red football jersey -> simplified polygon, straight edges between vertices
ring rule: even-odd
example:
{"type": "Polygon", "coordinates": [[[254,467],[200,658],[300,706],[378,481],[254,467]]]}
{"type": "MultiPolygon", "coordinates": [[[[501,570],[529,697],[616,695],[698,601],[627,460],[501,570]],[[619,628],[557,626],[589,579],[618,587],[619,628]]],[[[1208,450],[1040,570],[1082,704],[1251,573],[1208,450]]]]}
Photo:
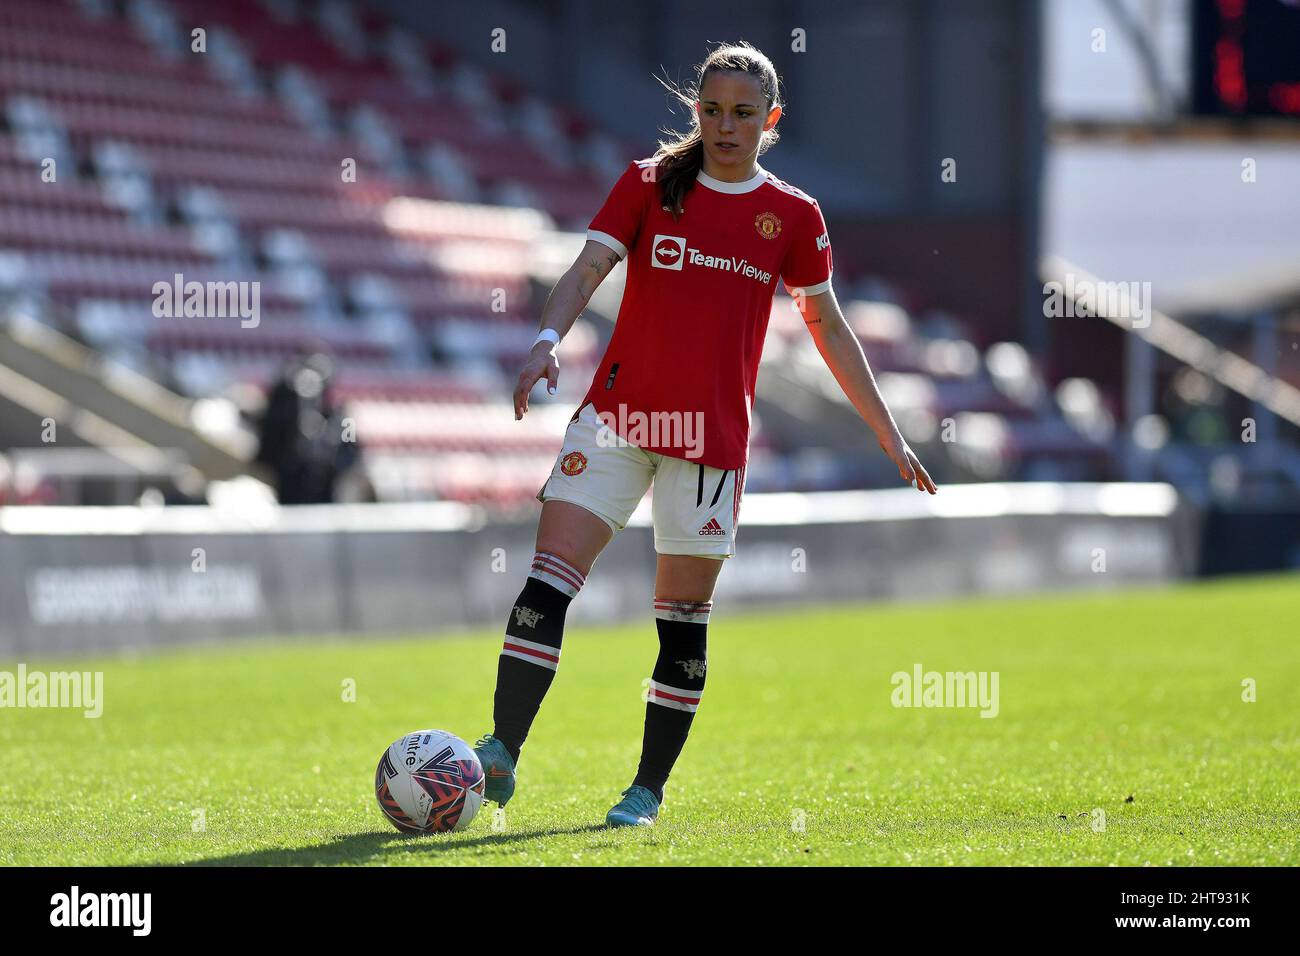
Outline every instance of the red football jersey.
{"type": "Polygon", "coordinates": [[[582,404],[590,402],[619,435],[642,449],[723,469],[745,466],[758,367],[778,278],[789,288],[814,296],[831,288],[832,253],[822,212],[814,198],[761,169],[750,181],[723,183],[701,172],[683,200],[684,211],[676,222],[662,202],[653,159],[632,161],[589,226],[588,235],[628,259],[627,281],[613,336],[582,404]]]}

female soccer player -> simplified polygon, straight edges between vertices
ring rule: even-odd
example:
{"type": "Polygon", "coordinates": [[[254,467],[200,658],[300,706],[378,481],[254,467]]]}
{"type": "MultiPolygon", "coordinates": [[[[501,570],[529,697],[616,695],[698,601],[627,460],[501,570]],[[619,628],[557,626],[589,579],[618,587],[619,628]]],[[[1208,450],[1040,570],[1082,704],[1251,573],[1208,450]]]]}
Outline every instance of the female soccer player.
{"type": "Polygon", "coordinates": [[[677,96],[692,109],[692,129],[627,167],[589,227],[585,249],[550,293],[537,340],[519,375],[513,398],[517,421],[528,411],[530,389],[544,377],[554,394],[559,372],[555,349],[611,268],[626,256],[629,270],[615,331],[589,389],[572,418],[552,473],[537,496],[543,503],[531,572],[507,622],[494,699],[494,730],[475,747],[486,773],[486,798],[504,805],[514,792],[520,750],[559,665],[565,614],[603,548],[625,524],[651,484],[657,565],[653,605],[660,648],[648,692],[641,760],[635,779],[606,817],[609,826],[652,825],[657,819],[667,778],[685,742],[705,685],[707,628],[715,583],[725,558],[734,554],[758,364],[778,276],[789,290],[830,370],[904,480],[933,495],[935,485],[901,436],[831,289],[832,252],[818,202],[757,165],[757,157],[775,142],[782,109],[777,74],[766,55],[744,42],[717,48],[701,63],[694,86],[677,96]]]}

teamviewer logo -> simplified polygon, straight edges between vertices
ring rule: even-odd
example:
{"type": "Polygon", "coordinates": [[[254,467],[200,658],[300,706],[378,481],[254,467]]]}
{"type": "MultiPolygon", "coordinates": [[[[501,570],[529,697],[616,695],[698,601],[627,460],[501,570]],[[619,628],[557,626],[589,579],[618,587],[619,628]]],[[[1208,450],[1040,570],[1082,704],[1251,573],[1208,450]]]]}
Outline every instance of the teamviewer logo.
{"type": "Polygon", "coordinates": [[[652,263],[654,267],[678,271],[682,271],[686,248],[686,240],[681,237],[662,235],[656,235],[654,239],[652,257],[652,263]]]}

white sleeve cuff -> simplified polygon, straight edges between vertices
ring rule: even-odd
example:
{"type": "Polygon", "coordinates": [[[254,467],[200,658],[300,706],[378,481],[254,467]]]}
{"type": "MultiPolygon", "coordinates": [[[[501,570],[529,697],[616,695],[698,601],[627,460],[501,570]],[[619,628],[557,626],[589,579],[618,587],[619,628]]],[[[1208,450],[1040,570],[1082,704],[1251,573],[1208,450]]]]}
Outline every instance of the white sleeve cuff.
{"type": "Polygon", "coordinates": [[[783,279],[787,292],[793,293],[794,289],[801,288],[805,296],[817,295],[828,291],[831,287],[831,278],[829,277],[824,281],[812,286],[791,286],[789,282],[783,279]]]}
{"type": "Polygon", "coordinates": [[[590,241],[596,241],[607,246],[618,254],[620,258],[625,258],[628,253],[626,246],[621,242],[610,234],[604,232],[588,229],[586,238],[590,241]]]}

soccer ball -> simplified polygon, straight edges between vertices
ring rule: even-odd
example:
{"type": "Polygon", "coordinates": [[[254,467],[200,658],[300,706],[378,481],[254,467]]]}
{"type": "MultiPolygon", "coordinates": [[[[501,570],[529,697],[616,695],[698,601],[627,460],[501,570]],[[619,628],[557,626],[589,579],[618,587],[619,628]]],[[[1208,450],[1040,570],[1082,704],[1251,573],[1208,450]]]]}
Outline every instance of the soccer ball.
{"type": "Polygon", "coordinates": [[[398,830],[417,834],[463,830],[477,815],[483,801],[485,778],[480,761],[470,746],[457,736],[441,730],[422,730],[405,735],[387,748],[378,764],[375,780],[376,795],[380,808],[398,830]]]}

